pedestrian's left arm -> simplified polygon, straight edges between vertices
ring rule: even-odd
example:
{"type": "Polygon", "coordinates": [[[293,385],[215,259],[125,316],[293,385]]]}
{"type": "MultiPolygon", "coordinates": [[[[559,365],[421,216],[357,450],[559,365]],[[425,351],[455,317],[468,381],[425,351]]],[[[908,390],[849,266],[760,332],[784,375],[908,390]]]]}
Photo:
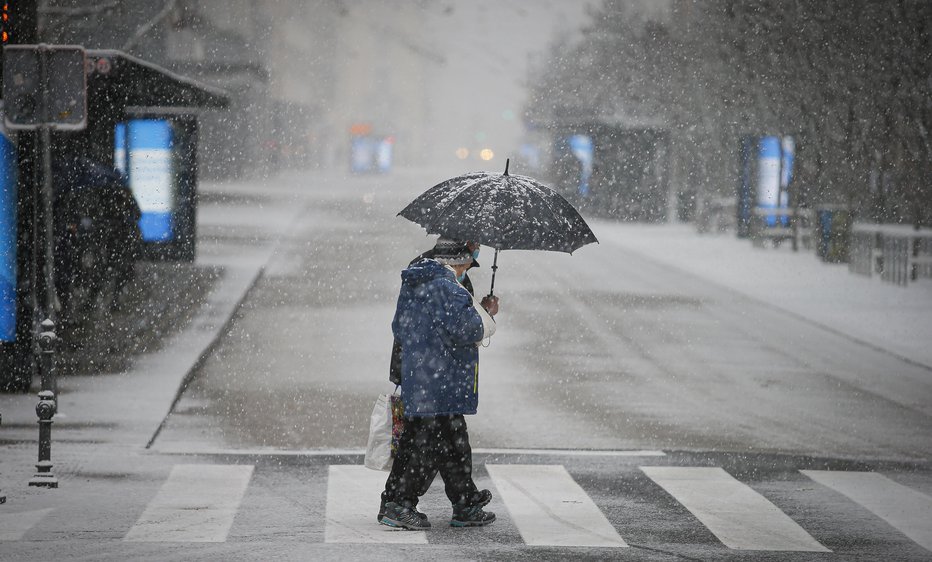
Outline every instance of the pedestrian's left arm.
{"type": "Polygon", "coordinates": [[[473,297],[455,281],[445,279],[440,281],[439,293],[437,301],[442,323],[450,337],[455,343],[462,344],[475,343],[481,341],[485,332],[480,314],[473,307],[473,297]]]}

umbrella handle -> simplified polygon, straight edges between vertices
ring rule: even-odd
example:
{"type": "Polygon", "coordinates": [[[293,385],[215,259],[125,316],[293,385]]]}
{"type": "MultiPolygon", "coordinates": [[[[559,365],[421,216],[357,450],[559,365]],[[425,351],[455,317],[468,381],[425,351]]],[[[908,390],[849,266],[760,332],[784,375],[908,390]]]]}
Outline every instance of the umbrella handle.
{"type": "Polygon", "coordinates": [[[495,278],[498,267],[497,264],[497,260],[499,251],[496,247],[495,254],[492,269],[493,272],[490,287],[490,291],[488,296],[490,297],[494,296],[493,292],[494,288],[495,278]]]}

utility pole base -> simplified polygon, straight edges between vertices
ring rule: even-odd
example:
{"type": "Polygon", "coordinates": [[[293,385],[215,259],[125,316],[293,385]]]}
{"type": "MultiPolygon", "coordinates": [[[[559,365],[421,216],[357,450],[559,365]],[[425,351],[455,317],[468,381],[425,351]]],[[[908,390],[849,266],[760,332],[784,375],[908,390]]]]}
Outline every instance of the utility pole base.
{"type": "Polygon", "coordinates": [[[58,479],[54,475],[48,474],[37,474],[29,480],[28,485],[35,487],[58,488],[58,479]]]}
{"type": "Polygon", "coordinates": [[[39,461],[36,465],[37,471],[28,483],[29,486],[51,488],[58,488],[58,479],[51,473],[52,463],[47,460],[43,461],[39,461]]]}

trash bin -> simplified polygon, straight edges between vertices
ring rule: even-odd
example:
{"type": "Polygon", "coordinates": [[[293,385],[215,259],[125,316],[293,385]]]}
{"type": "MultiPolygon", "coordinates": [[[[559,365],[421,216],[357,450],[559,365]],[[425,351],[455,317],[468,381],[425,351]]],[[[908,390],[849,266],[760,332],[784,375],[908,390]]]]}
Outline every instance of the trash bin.
{"type": "Polygon", "coordinates": [[[822,205],[816,207],[818,241],[817,254],[822,261],[833,263],[848,262],[850,237],[852,223],[850,210],[846,206],[838,205],[822,205]]]}

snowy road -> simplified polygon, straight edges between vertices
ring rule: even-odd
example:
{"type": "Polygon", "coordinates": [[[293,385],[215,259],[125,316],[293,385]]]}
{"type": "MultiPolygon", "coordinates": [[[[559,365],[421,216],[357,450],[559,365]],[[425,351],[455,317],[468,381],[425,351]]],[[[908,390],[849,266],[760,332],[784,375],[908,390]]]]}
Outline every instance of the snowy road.
{"type": "MultiPolygon", "coordinates": [[[[635,449],[754,452],[861,459],[919,460],[929,458],[932,442],[932,370],[919,359],[908,357],[884,343],[865,345],[863,325],[854,335],[781,305],[779,301],[740,291],[685,266],[670,265],[670,232],[689,238],[683,227],[650,227],[597,222],[593,227],[603,243],[582,248],[574,256],[534,252],[504,252],[495,289],[502,299],[498,336],[481,354],[480,412],[469,423],[476,447],[635,449]],[[664,228],[653,247],[651,228],[664,228]]],[[[421,229],[394,215],[407,201],[449,173],[438,171],[409,171],[386,177],[333,178],[296,177],[267,186],[240,185],[245,215],[260,203],[263,213],[281,213],[282,237],[260,283],[250,294],[230,332],[205,363],[156,444],[163,449],[182,445],[195,449],[362,447],[365,442],[368,416],[375,394],[392,389],[386,381],[390,320],[397,292],[398,272],[410,258],[433,244],[421,229]]],[[[487,290],[492,252],[484,247],[480,267],[471,274],[479,292],[487,290]]],[[[217,239],[252,242],[241,228],[216,231],[217,239]]],[[[908,297],[928,307],[928,287],[918,286],[908,297]]],[[[789,283],[795,272],[782,266],[789,283]]]]}
{"type": "MultiPolygon", "coordinates": [[[[25,489],[34,456],[32,401],[8,397],[0,466],[9,500],[0,511],[0,560],[370,559],[399,556],[417,560],[456,559],[730,559],[734,560],[927,559],[932,551],[932,476],[928,460],[930,427],[930,286],[921,284],[903,290],[856,278],[804,255],[758,250],[731,238],[698,238],[685,227],[592,223],[602,242],[571,255],[509,251],[500,256],[496,291],[502,299],[498,334],[482,355],[480,413],[469,420],[477,484],[492,491],[496,524],[482,529],[449,529],[449,506],[438,482],[420,504],[435,526],[428,532],[394,532],[374,521],[384,474],[361,467],[369,416],[375,396],[392,388],[386,380],[392,315],[401,267],[433,242],[419,228],[394,216],[403,204],[451,171],[402,171],[390,177],[343,178],[309,175],[236,185],[206,186],[202,193],[199,264],[224,267],[224,306],[206,307],[176,340],[125,375],[65,378],[68,415],[56,422],[54,458],[59,490],[25,489]],[[265,264],[257,282],[186,388],[151,449],[143,448],[161,418],[199,340],[209,340],[231,314],[259,264],[265,264]]],[[[473,277],[479,292],[488,286],[491,252],[485,248],[473,277]]]]}
{"type": "MultiPolygon", "coordinates": [[[[358,455],[176,455],[145,453],[122,459],[110,467],[114,472],[133,465],[131,485],[120,481],[119,472],[103,473],[79,465],[63,483],[72,500],[60,503],[53,495],[37,496],[29,507],[0,511],[0,560],[346,560],[402,558],[414,560],[745,560],[927,560],[932,542],[928,473],[914,474],[897,465],[870,466],[818,460],[810,471],[778,457],[672,453],[662,456],[515,454],[476,454],[476,482],[496,495],[488,508],[499,516],[494,525],[479,529],[453,529],[447,524],[451,509],[439,484],[428,492],[419,505],[434,524],[429,532],[394,531],[375,522],[375,508],[385,474],[364,468],[358,455]]],[[[83,454],[69,449],[69,457],[80,458],[83,454]]]]}
{"type": "MultiPolygon", "coordinates": [[[[434,241],[395,213],[409,200],[450,172],[410,171],[388,177],[331,178],[299,177],[265,186],[241,185],[237,197],[242,210],[212,217],[208,239],[218,244],[276,247],[230,329],[197,372],[151,450],[161,463],[194,463],[226,475],[228,463],[256,468],[240,508],[199,511],[204,526],[188,541],[226,539],[205,553],[305,553],[338,558],[396,549],[416,558],[658,559],[818,559],[855,556],[924,559],[932,541],[932,478],[927,461],[932,447],[932,370],[922,341],[929,333],[930,292],[925,284],[904,290],[870,283],[801,255],[752,249],[736,240],[697,239],[686,226],[644,226],[593,222],[601,242],[570,255],[507,251],[500,256],[496,292],[503,301],[492,346],[481,350],[479,415],[469,418],[478,485],[492,489],[498,523],[473,535],[452,532],[444,525],[448,508],[438,483],[421,503],[435,525],[429,533],[390,533],[375,523],[373,509],[385,476],[360,466],[374,396],[392,389],[386,378],[399,269],[434,241]],[[274,235],[243,227],[256,211],[276,217],[274,235]],[[265,537],[287,537],[273,546],[265,537]]],[[[166,467],[162,488],[126,535],[157,542],[180,532],[172,524],[211,504],[195,483],[174,482],[166,467]],[[185,501],[166,511],[181,491],[185,501]]],[[[479,293],[488,287],[492,252],[486,247],[472,276],[479,293]]],[[[144,556],[153,551],[135,542],[131,551],[144,556]]],[[[240,480],[228,488],[243,494],[240,480]]]]}

